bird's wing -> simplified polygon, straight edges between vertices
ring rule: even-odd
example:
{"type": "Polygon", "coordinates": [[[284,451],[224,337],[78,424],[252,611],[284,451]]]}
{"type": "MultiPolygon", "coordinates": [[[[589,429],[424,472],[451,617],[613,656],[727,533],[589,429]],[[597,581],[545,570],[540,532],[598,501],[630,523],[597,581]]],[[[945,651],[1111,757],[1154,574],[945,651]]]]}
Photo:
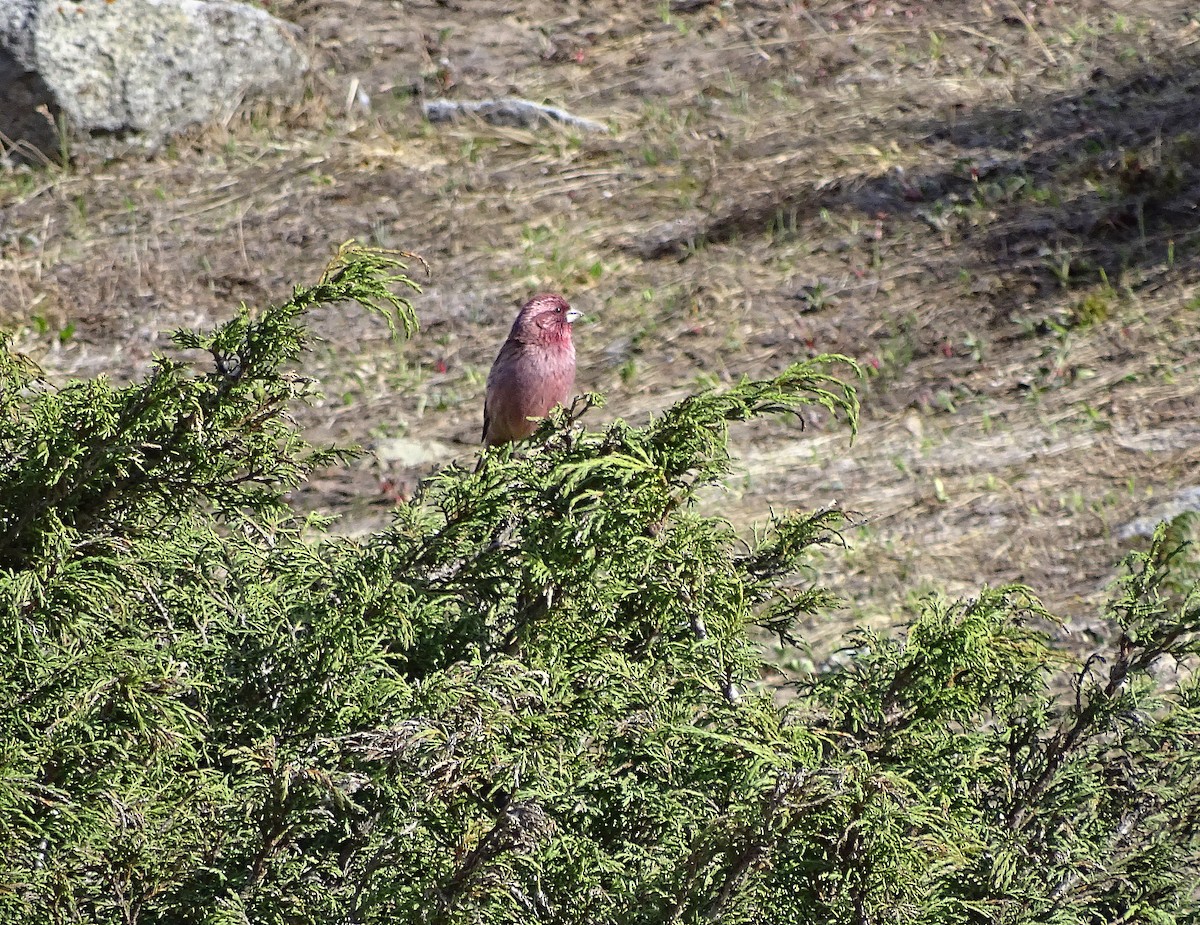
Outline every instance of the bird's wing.
{"type": "Polygon", "coordinates": [[[487,398],[485,397],[483,413],[483,423],[481,441],[486,445],[491,422],[491,418],[487,398]]]}

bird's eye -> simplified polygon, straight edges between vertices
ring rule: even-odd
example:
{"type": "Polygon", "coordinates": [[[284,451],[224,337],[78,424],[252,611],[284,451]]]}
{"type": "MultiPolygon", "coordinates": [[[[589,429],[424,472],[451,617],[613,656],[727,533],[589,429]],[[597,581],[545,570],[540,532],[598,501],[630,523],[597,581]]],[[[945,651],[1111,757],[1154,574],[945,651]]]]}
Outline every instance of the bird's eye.
{"type": "Polygon", "coordinates": [[[563,310],[562,306],[560,305],[555,307],[555,312],[559,314],[562,314],[563,310]]]}

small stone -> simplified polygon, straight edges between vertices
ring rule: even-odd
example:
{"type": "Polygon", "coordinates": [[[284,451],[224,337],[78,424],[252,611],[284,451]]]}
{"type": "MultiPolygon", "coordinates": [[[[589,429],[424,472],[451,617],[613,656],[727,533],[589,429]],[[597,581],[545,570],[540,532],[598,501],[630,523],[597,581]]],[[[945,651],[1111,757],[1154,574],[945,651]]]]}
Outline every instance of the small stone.
{"type": "Polygon", "coordinates": [[[456,455],[456,450],[448,444],[435,440],[424,440],[404,437],[380,439],[374,442],[370,448],[378,460],[385,465],[401,467],[410,467],[445,461],[456,455]]]}

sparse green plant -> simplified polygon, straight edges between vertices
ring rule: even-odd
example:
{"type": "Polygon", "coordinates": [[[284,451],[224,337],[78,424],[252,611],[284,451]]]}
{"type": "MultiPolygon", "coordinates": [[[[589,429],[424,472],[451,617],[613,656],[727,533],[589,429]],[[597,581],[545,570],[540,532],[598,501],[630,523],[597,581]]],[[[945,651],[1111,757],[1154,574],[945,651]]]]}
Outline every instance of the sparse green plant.
{"type": "Polygon", "coordinates": [[[928,52],[930,60],[934,63],[938,62],[943,55],[944,43],[943,37],[935,31],[931,30],[928,36],[929,45],[928,52]]]}
{"type": "MultiPolygon", "coordinates": [[[[60,111],[54,114],[53,119],[58,152],[58,166],[65,171],[70,171],[72,164],[72,141],[71,128],[66,111],[60,111]]],[[[40,108],[43,114],[50,118],[49,114],[44,106],[40,108]]]]}
{"type": "Polygon", "coordinates": [[[1057,280],[1060,287],[1065,290],[1071,287],[1071,267],[1072,259],[1070,254],[1059,254],[1045,258],[1045,264],[1057,280]]]}
{"type": "Polygon", "coordinates": [[[986,340],[982,336],[972,332],[968,332],[964,338],[963,343],[969,354],[974,362],[978,363],[982,362],[986,355],[987,351],[987,345],[986,340]]]}
{"type": "Polygon", "coordinates": [[[769,228],[768,233],[773,240],[777,244],[795,239],[799,233],[797,209],[781,209],[776,211],[769,228]]]}
{"type": "Polygon", "coordinates": [[[838,304],[838,298],[830,293],[826,284],[822,280],[801,290],[800,295],[801,299],[811,311],[820,311],[838,304]]]}

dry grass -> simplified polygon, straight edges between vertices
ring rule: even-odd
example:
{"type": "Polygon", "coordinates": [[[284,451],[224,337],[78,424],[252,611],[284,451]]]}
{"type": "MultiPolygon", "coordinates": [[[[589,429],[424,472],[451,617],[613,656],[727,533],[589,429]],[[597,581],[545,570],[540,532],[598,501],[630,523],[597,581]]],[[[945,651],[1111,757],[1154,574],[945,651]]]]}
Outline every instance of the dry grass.
{"type": "Polygon", "coordinates": [[[940,587],[965,595],[984,582],[1026,581],[1075,623],[1087,624],[1137,519],[1178,510],[1170,504],[1200,483],[1197,347],[1200,340],[1200,50],[1192,6],[1182,2],[744,2],[700,5],[530,2],[389,4],[352,0],[294,0],[272,8],[306,28],[325,67],[304,104],[201,131],[158,155],[0,176],[0,316],[51,375],[135,375],[166,342],[156,332],[224,317],[236,301],[268,302],[316,274],[338,242],[352,238],[421,252],[435,268],[420,301],[423,334],[399,348],[368,317],[334,313],[317,321],[326,341],[315,358],[328,398],[304,413],[313,438],[362,443],[404,437],[431,458],[411,469],[373,462],[317,478],[301,500],[347,513],[347,530],[383,524],[393,496],[448,453],[468,456],[476,439],[483,376],[516,304],[533,289],[559,288],[592,318],[579,332],[581,386],[609,394],[607,413],[639,420],[698,385],[765,373],[822,350],[850,353],[868,368],[865,427],[853,448],[835,423],[767,424],[737,434],[745,471],[715,503],[741,526],[776,508],[839,502],[862,514],[850,554],[826,564],[859,620],[903,614],[912,587],[940,587]],[[421,123],[413,90],[467,99],[520,94],[608,122],[610,136],[421,123]]]}

